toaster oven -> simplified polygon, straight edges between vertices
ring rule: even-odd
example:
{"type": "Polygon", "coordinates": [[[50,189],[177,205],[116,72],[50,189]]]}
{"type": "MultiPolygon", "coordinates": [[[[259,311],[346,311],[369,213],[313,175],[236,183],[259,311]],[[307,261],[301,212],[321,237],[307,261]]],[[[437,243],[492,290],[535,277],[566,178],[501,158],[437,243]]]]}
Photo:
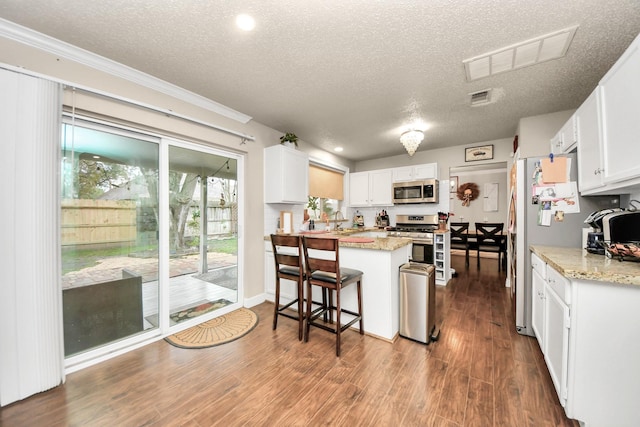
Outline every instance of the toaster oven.
{"type": "Polygon", "coordinates": [[[640,242],[640,211],[621,211],[607,214],[602,219],[602,223],[603,241],[610,243],[640,242]]]}

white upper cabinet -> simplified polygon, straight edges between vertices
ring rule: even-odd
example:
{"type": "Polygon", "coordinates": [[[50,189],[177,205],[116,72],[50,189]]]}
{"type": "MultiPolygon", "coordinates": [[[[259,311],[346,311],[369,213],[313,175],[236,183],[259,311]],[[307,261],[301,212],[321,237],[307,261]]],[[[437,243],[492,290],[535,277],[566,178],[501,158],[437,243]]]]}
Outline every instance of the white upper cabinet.
{"type": "Polygon", "coordinates": [[[604,179],[605,183],[612,183],[640,176],[640,37],[639,35],[603,78],[600,82],[601,98],[602,134],[604,179]]]}
{"type": "Polygon", "coordinates": [[[437,163],[429,163],[420,165],[405,167],[401,167],[392,169],[393,173],[393,182],[400,182],[427,179],[437,178],[438,172],[437,163]]]}
{"type": "Polygon", "coordinates": [[[392,193],[392,170],[384,169],[386,170],[379,170],[351,173],[349,178],[350,182],[350,195],[349,200],[350,206],[358,207],[371,206],[393,206],[392,193]]]}
{"type": "Polygon", "coordinates": [[[551,140],[551,153],[558,154],[567,153],[573,150],[576,146],[577,141],[575,123],[576,118],[574,114],[551,140]]]}
{"type": "Polygon", "coordinates": [[[602,160],[600,136],[599,91],[597,88],[578,109],[575,114],[576,119],[578,152],[578,179],[579,189],[581,192],[598,188],[603,187],[602,160]]]}
{"type": "Polygon", "coordinates": [[[281,145],[275,145],[264,149],[264,191],[265,203],[306,204],[308,200],[309,158],[306,153],[281,145]]]}

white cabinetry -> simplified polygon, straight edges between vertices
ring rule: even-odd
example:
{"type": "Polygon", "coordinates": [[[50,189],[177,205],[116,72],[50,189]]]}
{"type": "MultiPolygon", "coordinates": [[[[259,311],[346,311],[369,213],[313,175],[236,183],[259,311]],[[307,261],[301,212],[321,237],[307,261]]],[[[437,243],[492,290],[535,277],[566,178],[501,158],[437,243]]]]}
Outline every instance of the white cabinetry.
{"type": "Polygon", "coordinates": [[[624,53],[607,73],[600,82],[602,114],[602,131],[604,182],[615,182],[640,176],[640,144],[637,139],[640,134],[640,122],[639,118],[640,106],[640,85],[638,81],[640,74],[640,35],[624,53]]]}
{"type": "Polygon", "coordinates": [[[438,232],[434,233],[434,254],[435,276],[436,284],[445,286],[451,278],[450,259],[450,232],[438,232]]]}
{"type": "Polygon", "coordinates": [[[639,35],[603,78],[594,92],[576,112],[576,121],[578,145],[579,179],[580,192],[584,195],[609,194],[629,194],[640,190],[640,145],[637,141],[637,137],[640,133],[640,121],[637,116],[640,109],[640,86],[637,79],[640,74],[640,37],[639,35]]]}
{"type": "Polygon", "coordinates": [[[350,206],[356,207],[373,206],[393,206],[392,193],[392,171],[388,169],[386,170],[379,170],[351,173],[349,178],[350,182],[350,193],[349,200],[350,206]]]}
{"type": "Polygon", "coordinates": [[[532,328],[544,355],[545,352],[544,339],[544,317],[545,312],[544,308],[546,272],[546,264],[538,257],[533,253],[531,254],[532,270],[532,328]]]}
{"type": "Polygon", "coordinates": [[[551,153],[558,154],[567,153],[573,150],[576,146],[577,141],[576,138],[575,119],[575,115],[573,115],[558,132],[551,140],[551,153]]]}
{"type": "Polygon", "coordinates": [[[564,408],[567,398],[567,381],[569,346],[570,313],[569,308],[570,282],[549,266],[547,268],[547,284],[545,288],[544,309],[545,318],[544,325],[544,354],[551,378],[558,394],[560,403],[564,408]]]}
{"type": "Polygon", "coordinates": [[[264,191],[265,203],[304,204],[308,202],[308,185],[309,163],[308,155],[306,153],[281,145],[264,148],[264,191]]]}
{"type": "Polygon", "coordinates": [[[438,173],[437,163],[431,163],[425,164],[407,167],[401,167],[392,169],[393,173],[393,182],[400,182],[416,180],[437,178],[438,173]]]}
{"type": "Polygon", "coordinates": [[[601,120],[599,112],[599,90],[595,89],[592,93],[578,109],[575,114],[577,131],[578,147],[578,179],[579,189],[581,192],[601,187],[603,186],[602,161],[600,138],[601,120]]]}
{"type": "MultiPolygon", "coordinates": [[[[638,400],[640,396],[640,364],[640,341],[634,337],[640,336],[640,286],[590,280],[568,279],[548,263],[532,255],[532,262],[536,259],[544,264],[546,269],[546,281],[542,309],[534,292],[533,312],[543,312],[542,329],[544,359],[561,403],[568,417],[578,420],[585,426],[636,426],[639,415],[638,400]]],[[[574,266],[576,261],[572,260],[567,265],[574,266]]],[[[559,265],[566,261],[558,260],[559,265]]],[[[534,269],[534,287],[536,274],[534,269]]],[[[593,262],[585,260],[586,264],[593,262]]]]}

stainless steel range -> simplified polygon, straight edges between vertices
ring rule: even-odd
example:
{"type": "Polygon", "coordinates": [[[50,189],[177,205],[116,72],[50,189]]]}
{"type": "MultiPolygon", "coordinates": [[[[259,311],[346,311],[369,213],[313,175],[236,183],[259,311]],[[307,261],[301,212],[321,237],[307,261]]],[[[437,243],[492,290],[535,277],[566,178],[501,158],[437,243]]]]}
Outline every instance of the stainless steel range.
{"type": "Polygon", "coordinates": [[[434,256],[433,252],[434,242],[434,235],[433,231],[438,228],[438,214],[431,215],[396,215],[396,226],[388,231],[388,236],[395,237],[403,237],[412,239],[412,261],[417,262],[432,264],[434,263],[434,256]]]}

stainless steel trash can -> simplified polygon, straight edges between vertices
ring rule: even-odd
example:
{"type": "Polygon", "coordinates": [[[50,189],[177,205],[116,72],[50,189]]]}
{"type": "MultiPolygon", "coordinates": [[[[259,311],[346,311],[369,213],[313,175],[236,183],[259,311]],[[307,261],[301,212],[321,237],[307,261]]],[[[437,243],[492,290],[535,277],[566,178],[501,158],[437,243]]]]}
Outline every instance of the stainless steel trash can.
{"type": "Polygon", "coordinates": [[[427,344],[433,340],[437,340],[439,331],[435,324],[436,314],[435,285],[435,267],[429,264],[410,262],[400,266],[400,329],[399,334],[404,337],[427,344]]]}

